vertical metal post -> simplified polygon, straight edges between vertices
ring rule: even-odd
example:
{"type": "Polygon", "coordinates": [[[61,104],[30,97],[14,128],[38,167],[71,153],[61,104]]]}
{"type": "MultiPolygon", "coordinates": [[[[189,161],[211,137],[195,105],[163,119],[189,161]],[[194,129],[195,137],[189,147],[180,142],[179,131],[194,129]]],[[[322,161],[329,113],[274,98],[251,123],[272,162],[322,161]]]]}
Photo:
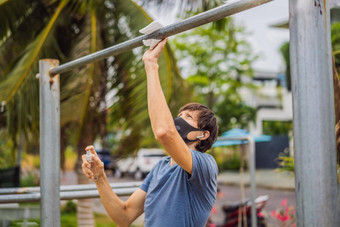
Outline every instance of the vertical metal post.
{"type": "Polygon", "coordinates": [[[331,55],[330,22],[330,18],[329,11],[326,0],[290,0],[290,54],[292,74],[293,109],[294,130],[295,178],[297,213],[297,226],[305,226],[312,227],[323,226],[327,227],[338,226],[337,219],[337,206],[336,202],[337,192],[335,139],[334,96],[332,78],[331,55]]]}
{"type": "Polygon", "coordinates": [[[247,139],[249,143],[249,155],[250,161],[249,159],[250,176],[251,196],[251,204],[252,202],[251,209],[251,225],[252,227],[256,227],[257,225],[257,217],[255,200],[256,196],[256,183],[255,174],[256,170],[255,157],[255,142],[252,136],[247,136],[247,139]]]}
{"type": "Polygon", "coordinates": [[[40,209],[41,225],[44,227],[60,227],[60,194],[59,190],[60,180],[60,96],[59,85],[60,87],[59,74],[52,77],[49,74],[49,70],[59,64],[59,60],[47,59],[39,60],[40,101],[40,170],[41,204],[40,209]]]}

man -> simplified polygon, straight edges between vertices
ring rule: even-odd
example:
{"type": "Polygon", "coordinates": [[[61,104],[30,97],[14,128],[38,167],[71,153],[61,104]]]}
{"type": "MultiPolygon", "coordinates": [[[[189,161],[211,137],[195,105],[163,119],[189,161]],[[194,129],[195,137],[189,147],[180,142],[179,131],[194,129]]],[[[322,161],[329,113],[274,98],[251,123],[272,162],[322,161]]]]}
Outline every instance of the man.
{"type": "MultiPolygon", "coordinates": [[[[98,178],[95,182],[99,191],[101,200],[108,214],[118,226],[128,226],[145,211],[145,226],[160,227],[204,226],[208,218],[216,197],[216,176],[218,171],[216,163],[212,156],[204,153],[206,150],[210,149],[217,136],[218,129],[215,116],[209,109],[200,104],[194,103],[188,104],[182,107],[177,118],[173,120],[165,99],[160,83],[157,62],[166,42],[166,39],[159,43],[156,47],[145,52],[143,59],[147,76],[148,107],[151,124],[154,135],[170,156],[162,159],[150,172],[138,190],[134,192],[126,202],[121,201],[113,192],[103,170],[103,164],[95,153],[93,146],[89,146],[84,150],[91,150],[98,178]]],[[[94,176],[90,169],[90,164],[83,154],[83,173],[92,180],[94,176]]]]}

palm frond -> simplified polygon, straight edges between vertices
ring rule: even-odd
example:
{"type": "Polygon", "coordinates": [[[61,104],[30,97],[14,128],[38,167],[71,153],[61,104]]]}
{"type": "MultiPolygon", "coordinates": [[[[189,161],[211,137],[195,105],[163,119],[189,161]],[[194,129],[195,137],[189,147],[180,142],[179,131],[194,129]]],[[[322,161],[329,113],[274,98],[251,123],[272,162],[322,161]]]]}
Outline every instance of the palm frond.
{"type": "Polygon", "coordinates": [[[51,19],[47,25],[31,45],[28,46],[23,56],[17,64],[15,68],[11,71],[6,80],[0,84],[0,90],[3,90],[0,94],[0,100],[7,103],[11,100],[18,90],[29,73],[32,69],[34,63],[35,63],[44,43],[49,35],[52,31],[54,25],[61,11],[65,6],[69,0],[63,0],[59,5],[56,11],[51,19]]]}
{"type": "MultiPolygon", "coordinates": [[[[99,99],[97,94],[100,92],[101,80],[106,75],[105,68],[102,61],[97,63],[93,63],[72,71],[67,77],[65,86],[62,87],[61,98],[61,123],[62,127],[70,123],[77,123],[74,133],[75,135],[74,141],[78,141],[80,137],[84,135],[84,125],[90,122],[88,118],[93,118],[92,121],[98,121],[98,115],[100,115],[100,111],[98,105],[99,99]]],[[[82,26],[82,31],[76,41],[77,44],[72,48],[72,59],[95,52],[97,50],[102,46],[99,36],[99,24],[97,20],[96,10],[91,10],[90,15],[86,17],[82,26]]],[[[98,133],[99,130],[95,127],[94,134],[98,133]]]]}
{"type": "Polygon", "coordinates": [[[9,0],[0,0],[0,6],[8,1],[9,0]]]}
{"type": "Polygon", "coordinates": [[[158,1],[150,0],[139,0],[138,2],[144,7],[148,8],[153,7],[157,7],[158,10],[160,10],[165,13],[166,12],[170,9],[177,8],[177,14],[182,17],[185,17],[189,15],[192,15],[192,13],[199,13],[203,11],[205,11],[223,4],[223,0],[218,0],[212,1],[206,0],[196,1],[198,0],[192,1],[194,0],[178,1],[172,1],[156,0],[158,1]]]}
{"type": "MultiPolygon", "coordinates": [[[[142,132],[151,132],[150,127],[147,104],[147,88],[145,72],[143,63],[141,60],[145,48],[140,48],[129,52],[124,53],[115,57],[112,64],[115,69],[115,73],[113,77],[112,87],[116,92],[115,100],[117,100],[110,109],[110,118],[118,120],[120,119],[120,123],[125,131],[118,149],[118,153],[131,153],[142,144],[142,135],[145,137],[153,137],[153,134],[142,134],[142,132]],[[130,141],[136,141],[133,143],[130,141]]],[[[112,39],[116,44],[140,35],[139,30],[150,23],[152,19],[143,9],[133,1],[117,1],[115,6],[114,17],[118,19],[117,23],[113,25],[115,32],[112,39]]],[[[179,74],[175,59],[170,48],[168,43],[159,59],[159,74],[162,87],[170,107],[177,113],[179,106],[185,101],[184,96],[179,98],[186,90],[183,80],[179,74]]]]}

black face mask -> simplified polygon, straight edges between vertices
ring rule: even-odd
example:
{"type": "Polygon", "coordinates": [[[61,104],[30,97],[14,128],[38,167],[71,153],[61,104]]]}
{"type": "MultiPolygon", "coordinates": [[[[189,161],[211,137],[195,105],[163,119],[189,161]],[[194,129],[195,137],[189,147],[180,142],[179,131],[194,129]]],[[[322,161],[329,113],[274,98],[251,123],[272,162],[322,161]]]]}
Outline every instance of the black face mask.
{"type": "Polygon", "coordinates": [[[190,133],[192,131],[204,131],[204,130],[196,128],[192,126],[188,123],[182,118],[180,117],[178,117],[174,119],[174,122],[177,130],[182,138],[186,143],[189,142],[194,142],[198,140],[198,138],[195,140],[191,140],[187,138],[188,133],[190,133]]]}

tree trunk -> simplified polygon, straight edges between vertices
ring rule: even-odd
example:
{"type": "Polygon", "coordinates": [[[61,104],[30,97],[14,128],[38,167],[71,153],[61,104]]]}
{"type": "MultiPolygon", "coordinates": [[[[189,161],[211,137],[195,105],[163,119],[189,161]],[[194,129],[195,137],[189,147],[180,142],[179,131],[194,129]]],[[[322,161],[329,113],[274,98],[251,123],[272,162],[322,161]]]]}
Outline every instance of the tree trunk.
{"type": "MultiPolygon", "coordinates": [[[[93,139],[93,134],[92,125],[89,120],[84,126],[82,132],[83,132],[80,139],[79,140],[77,149],[78,151],[78,156],[76,165],[77,183],[80,184],[89,184],[90,182],[83,173],[81,168],[82,162],[81,156],[86,153],[85,152],[85,147],[93,143],[94,137],[93,139]]],[[[95,224],[93,212],[93,203],[92,199],[80,199],[82,200],[78,200],[77,209],[77,218],[78,226],[93,227],[95,226],[95,224]]]]}
{"type": "MultiPolygon", "coordinates": [[[[78,226],[81,227],[93,227],[95,226],[95,222],[93,212],[93,203],[92,199],[80,199],[82,200],[78,200],[77,207],[77,218],[78,226]]],[[[81,167],[80,165],[80,170],[77,166],[77,180],[78,184],[87,184],[90,182],[89,181],[82,172],[81,167]]]]}
{"type": "MultiPolygon", "coordinates": [[[[334,94],[335,120],[335,125],[336,139],[337,157],[337,164],[340,165],[340,83],[336,68],[335,64],[334,55],[333,57],[333,78],[334,90],[334,94]]],[[[339,178],[338,181],[340,180],[339,178]]]]}

